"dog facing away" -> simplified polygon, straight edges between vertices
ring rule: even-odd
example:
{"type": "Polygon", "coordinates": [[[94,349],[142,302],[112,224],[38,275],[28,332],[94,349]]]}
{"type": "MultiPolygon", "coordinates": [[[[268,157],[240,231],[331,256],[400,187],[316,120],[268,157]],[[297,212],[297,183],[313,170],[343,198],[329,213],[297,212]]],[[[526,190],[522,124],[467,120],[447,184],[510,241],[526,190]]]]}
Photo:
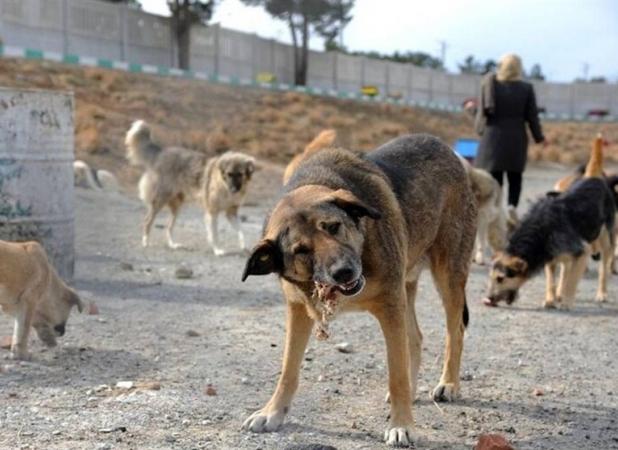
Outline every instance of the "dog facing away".
{"type": "Polygon", "coordinates": [[[551,309],[560,306],[568,309],[574,306],[576,290],[593,248],[599,249],[600,253],[598,290],[596,296],[597,301],[607,301],[607,276],[611,269],[611,262],[615,244],[612,232],[614,227],[616,210],[614,197],[602,175],[602,147],[596,141],[582,180],[575,181],[567,191],[543,198],[534,205],[510,238],[506,250],[494,260],[490,275],[487,304],[494,306],[501,300],[511,303],[515,300],[518,290],[525,281],[545,267],[546,279],[546,296],[544,306],[551,309]],[[558,286],[554,286],[554,271],[557,264],[561,265],[558,286]]]}
{"type": "Polygon", "coordinates": [[[286,341],[282,371],[275,391],[268,403],[245,421],[243,427],[254,432],[274,431],[283,423],[298,385],[300,367],[311,332],[315,325],[319,337],[327,337],[329,321],[339,313],[347,311],[366,311],[376,317],[384,334],[387,352],[390,404],[390,421],[385,433],[385,441],[390,445],[403,447],[414,443],[414,426],[411,401],[415,398],[422,338],[415,314],[415,300],[419,274],[425,265],[429,266],[446,313],[447,334],[444,365],[440,381],[431,393],[435,401],[450,401],[458,397],[460,385],[459,375],[465,327],[468,321],[465,291],[476,227],[476,206],[465,171],[452,150],[436,138],[426,135],[410,135],[398,138],[363,156],[340,148],[319,152],[302,161],[284,188],[284,194],[267,218],[262,238],[249,257],[242,277],[275,273],[279,276],[287,307],[286,341]]]}
{"type": "Polygon", "coordinates": [[[332,129],[326,129],[319,133],[305,148],[302,153],[295,156],[286,167],[283,178],[283,183],[285,186],[302,161],[308,158],[312,155],[322,150],[333,146],[337,136],[336,131],[332,129]]]}
{"type": "Polygon", "coordinates": [[[507,214],[502,202],[502,190],[499,184],[487,171],[473,167],[468,161],[461,157],[459,158],[464,167],[469,179],[478,210],[478,224],[474,257],[474,262],[480,265],[484,265],[487,248],[490,247],[494,253],[501,251],[506,246],[508,230],[508,223],[507,214]]]}
{"type": "Polygon", "coordinates": [[[88,189],[115,192],[119,192],[120,190],[118,181],[112,173],[103,169],[96,170],[92,168],[85,162],[81,160],[77,160],[73,162],[74,176],[74,185],[88,189]]]}
{"type": "Polygon", "coordinates": [[[64,334],[71,309],[76,306],[81,313],[83,305],[77,293],[62,281],[49,261],[43,247],[37,242],[15,243],[0,240],[0,306],[4,313],[14,317],[15,323],[11,346],[11,358],[26,360],[30,358],[27,346],[30,329],[34,328],[41,341],[50,348],[56,345],[56,338],[64,334]]]}
{"type": "Polygon", "coordinates": [[[244,236],[239,224],[238,211],[246,196],[249,182],[255,169],[255,161],[253,157],[237,152],[227,152],[217,157],[209,158],[198,152],[178,147],[162,148],[152,140],[150,127],[142,120],[133,123],[126,136],[127,156],[130,162],[145,169],[138,186],[140,199],[146,204],[147,212],[144,220],[142,243],[144,247],[148,246],[151,227],[157,213],[166,206],[170,209],[171,215],[166,231],[168,247],[175,249],[181,246],[173,240],[172,232],[179,212],[185,201],[197,200],[203,208],[208,241],[217,256],[225,253],[219,242],[217,217],[220,213],[224,213],[237,234],[240,248],[245,249],[244,236]]]}

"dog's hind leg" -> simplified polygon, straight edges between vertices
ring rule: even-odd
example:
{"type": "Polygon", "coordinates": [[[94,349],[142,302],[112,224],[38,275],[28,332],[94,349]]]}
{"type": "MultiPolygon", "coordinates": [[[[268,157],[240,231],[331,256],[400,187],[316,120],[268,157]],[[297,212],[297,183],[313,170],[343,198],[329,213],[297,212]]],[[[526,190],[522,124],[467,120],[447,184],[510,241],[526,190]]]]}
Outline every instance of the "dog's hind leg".
{"type": "Polygon", "coordinates": [[[168,206],[170,210],[171,215],[166,229],[166,233],[168,245],[171,249],[177,249],[183,246],[178,243],[174,242],[172,234],[178,214],[180,208],[182,204],[182,200],[176,198],[168,201],[168,206]]]}
{"type": "Polygon", "coordinates": [[[545,299],[544,308],[551,309],[556,308],[556,292],[555,277],[556,263],[549,263],[545,265],[546,287],[546,294],[545,299]]]}
{"type": "Polygon", "coordinates": [[[218,213],[213,214],[207,211],[204,217],[207,235],[207,239],[209,244],[212,248],[215,255],[220,256],[224,255],[224,250],[220,246],[219,242],[218,229],[218,213]]]}
{"type": "Polygon", "coordinates": [[[583,254],[577,257],[574,257],[567,267],[565,271],[566,272],[561,295],[564,306],[566,309],[570,309],[574,307],[577,287],[580,280],[585,272],[589,256],[590,256],[588,252],[584,252],[583,254]]]}
{"type": "MultiPolygon", "coordinates": [[[[304,357],[304,353],[314,322],[308,315],[303,303],[287,300],[286,339],[281,374],[275,391],[268,403],[260,410],[251,415],[243,424],[242,428],[254,432],[268,432],[277,430],[282,424],[289,409],[295,392],[298,386],[300,368],[304,357]]],[[[287,288],[283,286],[284,292],[287,288]]]]}
{"type": "Polygon", "coordinates": [[[238,216],[238,208],[239,207],[235,206],[230,208],[226,211],[226,217],[228,221],[236,233],[237,233],[239,248],[244,251],[246,248],[245,240],[243,232],[240,226],[240,222],[238,216]]]}
{"type": "Polygon", "coordinates": [[[475,253],[474,262],[479,265],[484,265],[484,261],[486,250],[488,246],[488,223],[487,219],[484,214],[479,216],[477,235],[476,233],[476,249],[475,253]]]}
{"type": "Polygon", "coordinates": [[[614,249],[614,245],[607,229],[604,226],[597,241],[599,242],[601,250],[601,259],[599,263],[599,272],[597,293],[595,299],[599,302],[604,302],[608,300],[607,287],[607,279],[609,274],[611,274],[614,249]]]}
{"type": "Polygon", "coordinates": [[[143,224],[142,247],[148,247],[149,243],[149,237],[152,225],[156,216],[161,209],[162,205],[158,203],[147,204],[147,211],[143,224]]]}

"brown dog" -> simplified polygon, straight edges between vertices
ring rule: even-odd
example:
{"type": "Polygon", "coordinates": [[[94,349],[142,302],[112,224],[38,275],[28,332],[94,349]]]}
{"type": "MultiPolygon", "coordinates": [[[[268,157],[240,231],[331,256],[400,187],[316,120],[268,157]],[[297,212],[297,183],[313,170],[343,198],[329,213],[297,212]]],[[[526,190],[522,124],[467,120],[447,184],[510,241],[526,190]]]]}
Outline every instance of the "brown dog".
{"type": "Polygon", "coordinates": [[[229,151],[219,156],[208,158],[202,153],[178,147],[162,148],[152,140],[150,126],[145,122],[140,120],[133,123],[126,135],[127,157],[134,165],[142,166],[145,170],[138,184],[140,198],[146,205],[147,211],[143,227],[142,246],[148,247],[150,230],[157,213],[166,206],[170,208],[171,216],[166,231],[169,248],[175,249],[181,246],[173,240],[172,233],[179,212],[185,201],[198,200],[203,208],[208,241],[217,257],[225,253],[219,242],[217,221],[219,214],[224,212],[230,224],[237,233],[239,246],[243,251],[245,247],[244,235],[240,227],[238,211],[245,199],[250,181],[255,169],[255,158],[242,153],[229,151]]]}
{"type": "Polygon", "coordinates": [[[28,359],[30,356],[27,349],[30,327],[34,328],[42,342],[50,347],[56,346],[56,337],[64,335],[67,320],[73,305],[81,312],[83,305],[77,293],[62,281],[49,261],[43,247],[36,242],[15,243],[0,241],[0,305],[5,313],[15,318],[15,324],[11,347],[11,357],[15,359],[28,359]]]}
{"type": "Polygon", "coordinates": [[[282,372],[276,389],[269,402],[245,421],[244,428],[256,432],[274,431],[283,423],[298,384],[300,366],[311,331],[316,322],[319,335],[326,338],[328,321],[341,311],[367,311],[378,319],[385,338],[389,371],[390,421],[384,437],[388,444],[397,446],[413,444],[412,400],[415,396],[421,349],[421,333],[417,323],[414,304],[419,273],[425,264],[429,265],[446,312],[447,334],[444,366],[441,378],[432,395],[436,401],[452,401],[459,394],[459,374],[464,331],[469,316],[465,301],[465,288],[475,234],[476,208],[465,170],[452,150],[435,138],[425,135],[412,135],[398,138],[363,156],[343,149],[320,152],[304,160],[285,187],[286,195],[277,203],[267,221],[262,238],[249,257],[242,277],[275,273],[279,275],[287,305],[286,340],[282,372]]]}

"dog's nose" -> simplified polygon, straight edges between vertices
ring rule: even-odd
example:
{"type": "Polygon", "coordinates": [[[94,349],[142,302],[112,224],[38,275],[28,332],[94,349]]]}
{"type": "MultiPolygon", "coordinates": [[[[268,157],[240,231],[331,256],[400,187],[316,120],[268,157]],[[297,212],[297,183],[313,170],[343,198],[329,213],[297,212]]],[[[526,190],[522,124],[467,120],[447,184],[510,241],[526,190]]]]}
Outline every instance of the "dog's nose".
{"type": "Polygon", "coordinates": [[[59,336],[63,336],[65,333],[65,324],[59,324],[54,327],[54,329],[59,336]]]}
{"type": "Polygon", "coordinates": [[[348,267],[340,268],[333,272],[332,276],[335,281],[340,284],[344,284],[353,281],[354,274],[354,270],[348,267]]]}

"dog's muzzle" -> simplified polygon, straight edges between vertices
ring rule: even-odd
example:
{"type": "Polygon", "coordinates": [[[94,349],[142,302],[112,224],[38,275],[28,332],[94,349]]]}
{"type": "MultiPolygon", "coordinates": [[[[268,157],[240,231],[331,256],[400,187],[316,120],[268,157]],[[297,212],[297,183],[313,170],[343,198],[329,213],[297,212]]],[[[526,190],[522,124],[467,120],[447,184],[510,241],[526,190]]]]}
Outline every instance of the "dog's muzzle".
{"type": "Polygon", "coordinates": [[[358,294],[364,289],[366,282],[365,278],[362,274],[360,277],[354,280],[347,283],[339,284],[329,284],[318,282],[315,283],[320,286],[324,293],[325,297],[334,297],[337,293],[345,297],[350,297],[354,296],[358,294]]]}
{"type": "Polygon", "coordinates": [[[505,301],[509,305],[513,303],[517,298],[517,294],[518,294],[517,290],[507,290],[501,291],[495,294],[488,295],[487,298],[488,302],[484,302],[487,304],[494,306],[501,301],[505,301]]]}

